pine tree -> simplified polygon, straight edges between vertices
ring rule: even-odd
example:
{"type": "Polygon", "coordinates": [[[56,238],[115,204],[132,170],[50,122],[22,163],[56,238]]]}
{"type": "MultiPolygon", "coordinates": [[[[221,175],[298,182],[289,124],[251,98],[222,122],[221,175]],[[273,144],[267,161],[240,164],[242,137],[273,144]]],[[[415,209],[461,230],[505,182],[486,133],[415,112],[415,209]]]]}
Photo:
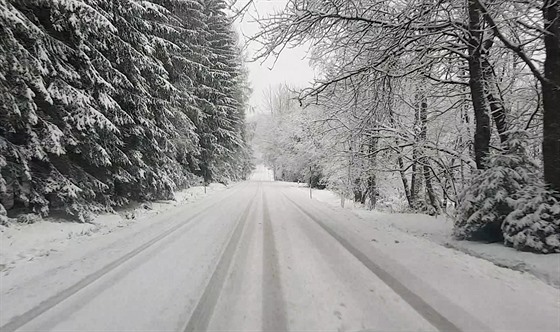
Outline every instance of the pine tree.
{"type": "Polygon", "coordinates": [[[206,30],[204,36],[206,55],[206,64],[208,71],[200,73],[197,92],[200,99],[200,106],[202,113],[200,124],[198,128],[201,150],[198,174],[204,178],[205,182],[214,181],[226,182],[231,179],[238,179],[244,177],[236,171],[245,167],[236,167],[236,159],[238,155],[243,155],[243,160],[247,159],[246,146],[242,133],[244,126],[244,114],[242,110],[243,106],[236,98],[239,92],[239,79],[241,71],[235,34],[232,29],[230,21],[225,12],[227,7],[224,0],[202,0],[206,22],[206,30]]]}
{"type": "Polygon", "coordinates": [[[491,155],[487,158],[487,168],[479,171],[473,178],[471,184],[462,195],[453,233],[458,239],[477,240],[499,241],[503,240],[502,225],[507,216],[515,210],[515,202],[524,187],[536,182],[538,178],[536,172],[538,168],[535,162],[529,158],[525,148],[526,144],[526,133],[511,131],[508,136],[507,147],[504,152],[491,155]]]}
{"type": "Polygon", "coordinates": [[[108,210],[133,200],[148,200],[171,198],[175,189],[187,187],[196,180],[195,174],[212,174],[206,180],[238,178],[239,169],[233,161],[246,162],[249,158],[243,138],[244,125],[243,106],[234,98],[239,81],[238,53],[223,1],[209,2],[194,0],[155,0],[147,1],[125,0],[0,0],[0,203],[9,211],[32,211],[46,216],[50,210],[62,210],[84,221],[91,212],[108,210]],[[211,173],[203,172],[204,164],[211,173]]]}
{"type": "MultiPolygon", "coordinates": [[[[127,106],[134,111],[138,129],[132,131],[126,144],[135,156],[134,167],[135,181],[122,186],[120,191],[122,195],[134,193],[131,197],[136,200],[148,200],[172,197],[173,191],[179,187],[186,187],[192,180],[192,173],[189,169],[184,156],[196,150],[196,137],[193,124],[183,109],[191,97],[188,90],[183,87],[185,79],[181,80],[174,77],[176,71],[172,65],[176,55],[185,45],[175,43],[180,40],[181,24],[171,11],[154,1],[135,2],[132,9],[124,8],[122,14],[125,19],[122,21],[123,27],[130,26],[129,30],[138,32],[138,35],[128,36],[129,42],[139,58],[131,57],[136,61],[125,67],[124,73],[130,72],[129,66],[140,75],[133,83],[138,90],[139,101],[127,102],[127,106]]],[[[125,89],[124,97],[129,98],[125,89]]]]}
{"type": "Polygon", "coordinates": [[[154,25],[153,37],[157,45],[156,55],[163,64],[169,75],[170,83],[176,88],[171,97],[172,106],[176,112],[185,118],[184,126],[176,131],[183,136],[176,138],[177,148],[177,159],[181,164],[181,168],[188,173],[187,179],[191,179],[193,174],[198,168],[198,161],[197,157],[200,153],[199,140],[196,129],[200,122],[201,112],[198,98],[195,92],[197,77],[202,72],[208,71],[204,61],[204,32],[206,28],[202,5],[197,0],[153,0],[152,2],[165,9],[160,16],[160,22],[154,25]]]}
{"type": "Polygon", "coordinates": [[[523,188],[515,204],[515,209],[506,218],[502,226],[505,244],[519,250],[536,252],[541,253],[556,253],[560,252],[560,201],[557,193],[545,188],[544,183],[539,183],[533,184],[523,188]]]}
{"type": "Polygon", "coordinates": [[[0,4],[2,11],[2,60],[1,68],[3,89],[2,114],[2,154],[7,157],[7,166],[2,168],[2,174],[13,197],[12,208],[25,208],[44,215],[49,212],[49,206],[56,208],[63,207],[68,213],[76,215],[83,220],[84,216],[83,206],[88,205],[90,210],[100,209],[101,205],[91,204],[91,200],[107,189],[101,174],[92,174],[87,171],[89,166],[103,167],[111,164],[111,157],[119,153],[118,129],[102,111],[104,81],[99,76],[86,52],[89,47],[85,41],[88,34],[102,36],[115,31],[114,27],[94,8],[83,2],[45,1],[10,1],[2,0],[0,4]]]}

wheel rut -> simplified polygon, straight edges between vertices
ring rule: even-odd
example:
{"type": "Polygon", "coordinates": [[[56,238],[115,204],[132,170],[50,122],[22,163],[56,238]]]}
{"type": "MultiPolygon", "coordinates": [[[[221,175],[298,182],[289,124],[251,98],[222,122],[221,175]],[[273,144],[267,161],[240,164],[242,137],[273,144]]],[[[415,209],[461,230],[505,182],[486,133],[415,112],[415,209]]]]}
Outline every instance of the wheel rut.
{"type": "Polygon", "coordinates": [[[451,331],[460,332],[460,328],[414,292],[398,279],[393,276],[347,239],[339,234],[325,223],[293,200],[283,193],[284,197],[300,212],[319,226],[339,243],[366,267],[387,285],[406,302],[427,321],[440,331],[450,332],[451,331]]]}
{"type": "Polygon", "coordinates": [[[237,221],[235,228],[229,240],[224,249],[213,273],[212,274],[204,291],[185,326],[182,330],[186,332],[197,331],[205,331],[208,327],[218,300],[228,275],[236,250],[238,246],[244,229],[258,193],[260,190],[260,185],[259,187],[240,217],[237,221]]]}
{"type": "Polygon", "coordinates": [[[263,263],[262,300],[263,322],[263,331],[288,331],[288,326],[286,316],[286,307],[283,295],[280,275],[280,271],[277,247],[276,247],[272,224],[268,204],[264,192],[263,193],[263,263]]]}
{"type": "MultiPolygon", "coordinates": [[[[138,256],[145,253],[151,248],[178,233],[188,227],[192,226],[194,222],[200,221],[200,217],[221,203],[220,201],[203,208],[198,212],[190,216],[184,221],[165,230],[133,250],[112,261],[96,271],[81,279],[69,287],[58,293],[42,301],[37,305],[21,314],[10,319],[7,323],[0,327],[0,331],[7,332],[15,331],[19,329],[71,297],[75,296],[82,290],[100,279],[116,270],[123,265],[138,256]]],[[[226,196],[224,199],[233,195],[233,193],[226,196]]],[[[129,271],[133,268],[129,266],[129,271]]],[[[141,264],[139,261],[136,265],[141,264]]]]}

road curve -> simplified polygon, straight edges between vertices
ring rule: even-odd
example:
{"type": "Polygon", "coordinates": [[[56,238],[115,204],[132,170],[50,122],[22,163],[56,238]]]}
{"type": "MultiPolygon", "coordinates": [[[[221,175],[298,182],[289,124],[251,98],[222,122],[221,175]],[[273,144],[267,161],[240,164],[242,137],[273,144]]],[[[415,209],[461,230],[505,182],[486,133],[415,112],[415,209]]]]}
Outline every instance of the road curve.
{"type": "MultiPolygon", "coordinates": [[[[159,218],[168,218],[161,229],[148,228],[146,232],[133,235],[137,240],[118,250],[119,242],[98,251],[118,254],[101,258],[79,277],[61,282],[64,286],[36,298],[30,293],[41,284],[54,285],[72,266],[61,267],[30,284],[2,293],[0,331],[145,331],[149,330],[168,331],[310,331],[485,331],[508,328],[519,330],[528,328],[555,330],[560,324],[560,312],[553,296],[541,296],[550,290],[539,283],[535,293],[543,307],[528,315],[541,313],[540,325],[524,326],[516,322],[517,308],[501,304],[498,297],[494,302],[476,303],[476,295],[494,282],[477,275],[476,283],[459,298],[444,290],[447,280],[445,275],[427,274],[416,265],[390,254],[402,249],[370,240],[372,232],[382,232],[348,212],[309,200],[302,191],[290,184],[261,181],[253,181],[237,185],[203,204],[166,213],[159,218]],[[485,316],[477,307],[501,308],[485,316]],[[20,298],[33,298],[29,305],[16,305],[20,298]],[[509,327],[507,319],[493,319],[496,314],[511,316],[509,327]]],[[[431,254],[445,256],[450,249],[437,246],[431,254]]],[[[503,271],[505,282],[521,277],[503,271]]],[[[467,257],[457,255],[457,266],[464,266],[467,257]]],[[[519,301],[532,301],[520,294],[519,301]]],[[[447,270],[455,274],[453,264],[447,270]]]]}

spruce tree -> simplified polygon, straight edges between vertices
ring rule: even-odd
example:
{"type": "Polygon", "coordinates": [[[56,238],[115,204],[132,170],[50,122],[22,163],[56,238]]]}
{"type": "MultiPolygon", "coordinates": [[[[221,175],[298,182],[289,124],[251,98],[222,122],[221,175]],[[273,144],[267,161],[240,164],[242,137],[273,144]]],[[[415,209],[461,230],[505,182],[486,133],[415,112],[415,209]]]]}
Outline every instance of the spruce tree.
{"type": "Polygon", "coordinates": [[[59,209],[84,221],[91,212],[108,210],[135,200],[152,200],[172,197],[175,190],[191,185],[199,174],[208,181],[240,178],[249,157],[243,136],[244,126],[243,104],[238,97],[240,82],[239,50],[235,46],[235,36],[227,18],[225,1],[182,0],[84,0],[70,1],[48,0],[0,0],[0,205],[0,215],[4,219],[6,209],[11,213],[32,211],[44,215],[59,209]]]}
{"type": "Polygon", "coordinates": [[[502,225],[506,217],[515,210],[515,202],[524,187],[536,182],[538,177],[536,172],[538,168],[535,162],[529,158],[525,148],[526,144],[526,132],[511,131],[508,135],[507,147],[505,151],[490,155],[487,159],[487,168],[479,171],[474,177],[470,185],[462,195],[454,228],[454,235],[459,239],[476,240],[499,241],[503,240],[502,225]]]}
{"type": "Polygon", "coordinates": [[[239,91],[239,79],[241,75],[241,64],[239,60],[239,50],[236,44],[236,37],[226,13],[227,6],[224,0],[203,0],[205,14],[207,18],[206,44],[210,71],[201,76],[202,82],[199,92],[202,102],[203,115],[199,132],[201,140],[201,149],[200,174],[207,182],[213,180],[224,182],[244,176],[238,173],[242,168],[236,166],[236,158],[244,153],[246,144],[243,137],[244,117],[243,106],[237,98],[239,91]]]}
{"type": "Polygon", "coordinates": [[[539,181],[522,189],[521,193],[515,203],[515,208],[506,218],[502,226],[505,244],[519,250],[536,252],[541,253],[560,253],[560,203],[557,193],[551,190],[546,188],[543,182],[539,181]]]}
{"type": "Polygon", "coordinates": [[[100,38],[115,30],[102,14],[93,7],[84,2],[42,1],[2,1],[2,58],[1,62],[2,84],[2,126],[0,135],[3,140],[2,153],[7,159],[7,166],[2,168],[2,176],[6,181],[13,198],[11,209],[28,209],[41,214],[47,214],[50,208],[61,208],[83,220],[87,210],[97,210],[103,207],[103,194],[108,188],[104,180],[105,172],[92,173],[91,169],[107,167],[119,153],[118,129],[103,111],[103,91],[106,85],[99,75],[87,53],[90,49],[87,41],[88,35],[96,35],[100,38]]]}

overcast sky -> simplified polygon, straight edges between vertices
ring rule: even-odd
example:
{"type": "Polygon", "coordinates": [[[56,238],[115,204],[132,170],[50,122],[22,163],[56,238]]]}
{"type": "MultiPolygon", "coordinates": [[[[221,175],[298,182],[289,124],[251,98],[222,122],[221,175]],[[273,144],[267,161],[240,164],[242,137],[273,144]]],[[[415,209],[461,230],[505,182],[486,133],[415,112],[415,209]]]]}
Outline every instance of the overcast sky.
{"type": "MultiPolygon", "coordinates": [[[[275,64],[272,58],[264,63],[260,62],[262,61],[246,63],[250,73],[250,82],[253,89],[253,94],[251,98],[251,104],[257,112],[262,111],[263,105],[263,94],[270,86],[274,86],[286,82],[293,86],[304,87],[308,85],[314,79],[314,73],[306,57],[308,48],[302,47],[290,49],[285,49],[280,56],[275,64]]],[[[241,33],[241,38],[244,42],[247,36],[251,36],[259,31],[259,26],[255,19],[257,17],[265,17],[277,11],[283,10],[288,0],[254,0],[248,11],[243,18],[236,21],[237,26],[241,33]]],[[[257,43],[248,43],[247,48],[250,57],[254,56],[259,47],[257,43]]],[[[245,6],[249,0],[239,0],[235,7],[241,8],[245,6]]]]}

